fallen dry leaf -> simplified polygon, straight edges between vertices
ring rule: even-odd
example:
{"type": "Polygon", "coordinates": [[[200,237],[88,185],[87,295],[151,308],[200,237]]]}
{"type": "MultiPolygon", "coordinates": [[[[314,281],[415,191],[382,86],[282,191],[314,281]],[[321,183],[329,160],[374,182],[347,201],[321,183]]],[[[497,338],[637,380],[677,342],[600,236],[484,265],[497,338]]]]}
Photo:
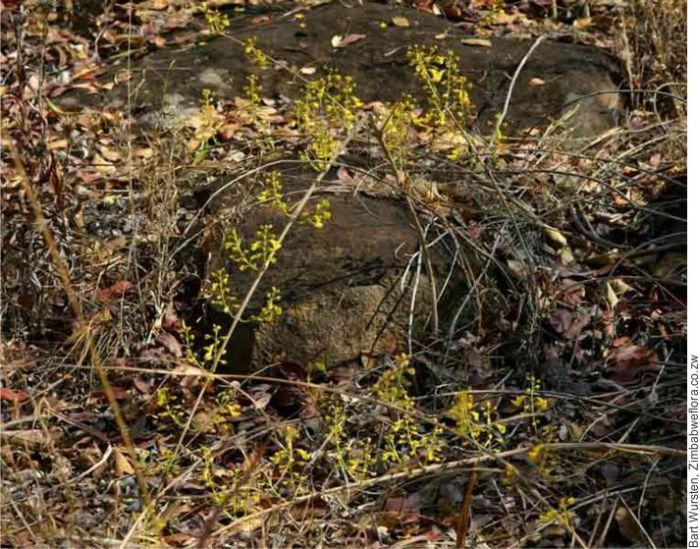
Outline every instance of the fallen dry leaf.
{"type": "Polygon", "coordinates": [[[613,357],[615,361],[611,369],[616,379],[621,382],[631,379],[637,371],[654,370],[656,366],[656,356],[654,351],[639,345],[629,345],[624,347],[616,349],[613,353],[613,357]]]}
{"type": "Polygon", "coordinates": [[[615,513],[615,519],[621,534],[629,541],[639,544],[645,541],[645,537],[637,520],[633,516],[627,508],[623,507],[619,507],[615,513]]]}
{"type": "Polygon", "coordinates": [[[561,246],[567,246],[568,242],[565,236],[558,230],[554,228],[550,227],[545,227],[544,231],[549,240],[561,246]]]}
{"type": "Polygon", "coordinates": [[[162,537],[162,541],[166,543],[168,546],[177,547],[181,547],[186,545],[190,541],[195,541],[199,538],[193,534],[186,533],[180,532],[176,532],[178,533],[169,534],[162,537]]]}
{"type": "Polygon", "coordinates": [[[515,12],[511,14],[501,10],[494,15],[490,19],[492,25],[509,25],[515,23],[518,19],[522,17],[522,14],[515,12]]]}
{"type": "Polygon", "coordinates": [[[468,38],[461,41],[462,44],[470,46],[487,47],[492,47],[492,43],[490,40],[481,38],[468,38]]]}
{"type": "Polygon", "coordinates": [[[120,448],[114,447],[114,455],[115,461],[114,463],[115,471],[118,476],[133,475],[135,471],[132,465],[120,448]]]}
{"type": "Polygon", "coordinates": [[[579,304],[585,296],[585,286],[574,280],[569,278],[561,280],[558,290],[560,296],[559,298],[562,303],[566,305],[573,306],[579,304]]]}
{"type": "Polygon", "coordinates": [[[67,148],[69,144],[68,139],[64,138],[58,138],[60,139],[55,139],[50,142],[49,143],[49,149],[52,150],[56,150],[65,149],[67,148]]]}
{"type": "Polygon", "coordinates": [[[573,24],[573,27],[577,29],[584,29],[588,27],[593,23],[593,19],[591,17],[587,17],[585,18],[580,18],[575,20],[573,24]]]}
{"type": "Polygon", "coordinates": [[[100,145],[99,150],[102,157],[111,162],[116,162],[122,158],[122,154],[118,151],[116,149],[110,148],[104,145],[100,145]]]}
{"type": "Polygon", "coordinates": [[[148,159],[152,157],[154,153],[152,148],[148,147],[139,147],[141,148],[136,148],[134,151],[134,155],[137,157],[141,158],[148,159]]]}
{"type": "Polygon", "coordinates": [[[579,336],[583,329],[589,325],[591,319],[591,315],[587,312],[583,311],[584,312],[579,312],[577,316],[570,326],[565,332],[564,335],[567,339],[574,339],[579,336]]]}
{"type": "Polygon", "coordinates": [[[193,386],[198,382],[200,378],[208,377],[212,374],[205,370],[189,364],[180,364],[173,370],[173,374],[181,376],[179,385],[185,389],[191,388],[193,386]]]}
{"type": "Polygon", "coordinates": [[[615,291],[609,281],[606,285],[606,298],[611,308],[613,310],[619,301],[619,300],[615,291]]]}
{"type": "Polygon", "coordinates": [[[165,310],[165,311],[161,320],[161,325],[164,329],[172,331],[178,333],[182,330],[183,326],[182,321],[179,316],[177,312],[173,303],[169,303],[165,310]]]}
{"type": "Polygon", "coordinates": [[[104,175],[108,175],[114,173],[116,169],[113,163],[108,161],[97,153],[95,153],[92,159],[92,164],[97,171],[104,175]]]}
{"type": "Polygon", "coordinates": [[[344,37],[340,35],[334,35],[331,40],[331,44],[333,48],[343,48],[364,39],[367,36],[363,34],[350,34],[344,37]]]}
{"type": "Polygon", "coordinates": [[[103,302],[113,301],[120,298],[133,287],[132,283],[126,280],[122,280],[115,283],[107,288],[103,289],[98,292],[98,299],[103,302]]]}
{"type": "Polygon", "coordinates": [[[47,446],[51,444],[55,441],[59,431],[51,431],[39,429],[29,429],[25,430],[0,430],[0,438],[10,444],[18,445],[22,446],[26,445],[35,446],[47,446]]]}
{"type": "Polygon", "coordinates": [[[512,259],[507,259],[507,266],[509,270],[513,274],[518,277],[522,277],[526,276],[528,271],[526,265],[522,262],[518,260],[512,259]]]}
{"type": "MultiPolygon", "coordinates": [[[[129,389],[124,387],[118,386],[111,386],[112,392],[115,399],[119,400],[123,400],[129,397],[130,393],[129,389]]],[[[102,399],[108,400],[105,390],[92,391],[91,396],[102,399]]]]}
{"type": "Polygon", "coordinates": [[[182,346],[175,336],[167,332],[160,332],[156,338],[156,342],[164,347],[174,356],[179,358],[183,356],[182,346]]]}
{"type": "Polygon", "coordinates": [[[410,27],[410,22],[408,18],[401,16],[396,16],[391,19],[393,25],[397,27],[405,28],[410,27]]]}
{"type": "Polygon", "coordinates": [[[564,246],[560,251],[560,257],[564,265],[569,265],[575,261],[575,258],[571,249],[569,246],[564,246]]]}
{"type": "Polygon", "coordinates": [[[551,314],[549,319],[550,323],[555,330],[559,333],[563,333],[567,332],[570,328],[572,324],[572,315],[569,310],[560,308],[556,310],[551,314]]]}
{"type": "Polygon", "coordinates": [[[149,380],[145,380],[145,379],[139,376],[139,377],[134,378],[133,383],[137,390],[143,394],[153,394],[153,382],[149,380]]]}
{"type": "Polygon", "coordinates": [[[16,404],[26,401],[29,397],[28,393],[24,391],[17,391],[7,388],[0,388],[0,400],[10,401],[16,404]]]}

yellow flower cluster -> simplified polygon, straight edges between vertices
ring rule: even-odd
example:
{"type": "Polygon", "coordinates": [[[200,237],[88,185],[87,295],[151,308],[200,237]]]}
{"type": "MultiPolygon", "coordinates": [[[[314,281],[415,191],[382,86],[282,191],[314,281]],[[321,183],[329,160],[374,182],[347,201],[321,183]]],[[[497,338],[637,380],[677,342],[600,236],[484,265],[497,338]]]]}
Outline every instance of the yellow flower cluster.
{"type": "Polygon", "coordinates": [[[476,405],[473,394],[469,391],[460,391],[456,396],[455,403],[449,412],[449,416],[456,422],[456,429],[459,434],[463,436],[469,437],[482,443],[486,446],[491,446],[495,439],[502,442],[502,437],[506,431],[505,425],[494,420],[495,411],[492,404],[489,402],[480,407],[476,405]]]}
{"type": "Polygon", "coordinates": [[[269,58],[257,45],[257,39],[253,37],[246,40],[243,47],[245,56],[253,63],[260,68],[265,68],[269,67],[271,63],[269,58]]]}
{"type": "Polygon", "coordinates": [[[349,131],[356,121],[356,110],[363,104],[355,94],[355,85],[353,79],[348,76],[342,76],[335,72],[331,72],[325,76],[307,83],[303,97],[294,104],[294,114],[299,132],[305,137],[309,138],[310,142],[303,156],[314,167],[319,170],[323,170],[336,151],[338,141],[343,133],[349,131]]]}
{"type": "Polygon", "coordinates": [[[460,73],[458,58],[455,52],[439,53],[437,46],[414,46],[408,50],[408,60],[420,81],[423,88],[428,97],[428,103],[429,107],[424,117],[424,123],[435,128],[445,127],[453,123],[463,128],[472,116],[472,106],[469,94],[469,83],[466,77],[460,73]]]}

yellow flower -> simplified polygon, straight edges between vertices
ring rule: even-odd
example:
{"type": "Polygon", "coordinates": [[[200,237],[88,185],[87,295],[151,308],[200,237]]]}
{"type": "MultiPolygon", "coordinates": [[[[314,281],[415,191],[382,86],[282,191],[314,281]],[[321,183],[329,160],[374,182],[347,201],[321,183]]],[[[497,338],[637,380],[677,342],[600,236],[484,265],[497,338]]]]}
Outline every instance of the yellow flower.
{"type": "Polygon", "coordinates": [[[444,75],[444,70],[440,70],[432,68],[429,69],[431,80],[431,81],[435,83],[439,83],[442,79],[444,75]]]}
{"type": "Polygon", "coordinates": [[[528,456],[530,460],[536,463],[541,460],[543,453],[543,449],[542,445],[536,445],[528,452],[528,456]]]}

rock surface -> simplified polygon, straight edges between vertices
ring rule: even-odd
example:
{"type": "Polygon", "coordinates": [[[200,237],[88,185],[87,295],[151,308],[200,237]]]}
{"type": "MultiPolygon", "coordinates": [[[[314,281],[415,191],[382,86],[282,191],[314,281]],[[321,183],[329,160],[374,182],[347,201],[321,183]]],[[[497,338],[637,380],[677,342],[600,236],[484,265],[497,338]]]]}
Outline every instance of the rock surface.
{"type": "MultiPolygon", "coordinates": [[[[348,192],[327,192],[328,181],[311,200],[311,207],[322,198],[329,201],[333,218],[320,230],[306,225],[296,225],[292,229],[255,295],[249,311],[255,314],[261,307],[266,293],[273,285],[281,291],[284,314],[275,323],[259,326],[254,335],[247,329],[242,330],[231,349],[229,371],[247,371],[252,364],[265,364],[278,360],[287,360],[304,365],[319,361],[331,366],[357,358],[361,352],[384,353],[406,349],[408,332],[415,338],[427,334],[432,307],[432,293],[425,274],[416,276],[420,240],[405,204],[398,200],[374,198],[348,192]]],[[[243,214],[236,227],[248,243],[261,224],[272,224],[277,235],[286,221],[286,216],[267,206],[257,206],[243,214]]],[[[243,296],[250,287],[256,273],[248,271],[242,273],[230,262],[218,239],[210,249],[209,271],[225,267],[231,275],[231,289],[236,296],[243,296]]],[[[430,261],[437,280],[439,294],[447,279],[453,256],[441,241],[429,247],[430,261]]],[[[293,197],[294,190],[309,184],[315,173],[310,172],[284,176],[284,180],[293,197]]],[[[446,297],[451,294],[446,290],[438,303],[440,312],[447,314],[452,305],[446,297]]],[[[219,204],[220,211],[226,211],[225,200],[219,204]]]]}
{"type": "MultiPolygon", "coordinates": [[[[316,76],[326,67],[354,77],[360,96],[367,101],[388,101],[398,99],[405,91],[421,97],[420,87],[406,59],[407,48],[418,43],[453,50],[458,54],[462,71],[470,79],[476,111],[475,130],[489,133],[497,114],[502,112],[512,77],[534,43],[528,39],[496,38],[469,43],[466,32],[441,18],[415,10],[370,3],[360,6],[331,3],[305,11],[303,20],[290,15],[273,17],[269,23],[247,17],[234,20],[226,35],[180,48],[163,48],[133,63],[132,103],[138,111],[140,105],[151,118],[155,108],[167,118],[181,116],[197,108],[203,87],[222,97],[241,95],[249,73],[258,73],[267,97],[296,97],[302,84],[301,78],[314,78],[299,73],[299,68],[316,69],[316,76]],[[277,66],[261,69],[254,66],[244,55],[242,43],[253,36],[260,49],[279,62],[277,66]],[[352,34],[363,36],[356,41],[343,47],[332,47],[332,37],[352,34]],[[409,23],[408,27],[392,25],[392,18],[402,17],[409,23]]],[[[576,111],[567,123],[578,137],[595,135],[615,125],[623,103],[617,91],[621,79],[618,61],[602,50],[594,47],[544,40],[529,56],[515,83],[504,126],[507,132],[545,125],[572,110],[576,111]]],[[[76,94],[62,103],[74,106],[102,101],[120,106],[124,104],[125,86],[117,95],[90,99],[76,94]]]]}

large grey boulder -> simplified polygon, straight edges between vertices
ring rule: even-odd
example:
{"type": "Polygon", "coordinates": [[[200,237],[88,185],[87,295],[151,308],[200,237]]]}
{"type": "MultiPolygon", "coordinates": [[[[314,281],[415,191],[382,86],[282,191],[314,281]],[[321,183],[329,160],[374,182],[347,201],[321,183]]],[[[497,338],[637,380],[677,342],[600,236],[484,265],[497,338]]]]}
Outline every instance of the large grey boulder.
{"type": "MultiPolygon", "coordinates": [[[[302,87],[302,78],[314,78],[299,72],[301,68],[321,70],[332,68],[355,79],[359,95],[366,101],[389,101],[398,99],[406,92],[421,98],[421,89],[406,58],[407,49],[414,44],[435,45],[444,50],[451,49],[458,54],[462,72],[470,79],[476,115],[474,129],[486,133],[491,131],[496,115],[502,112],[510,84],[518,66],[533,45],[533,41],[509,38],[493,38],[474,42],[465,31],[432,14],[410,9],[370,3],[357,5],[335,2],[305,11],[302,20],[292,14],[272,16],[269,22],[260,22],[260,18],[243,17],[235,20],[223,36],[156,51],[132,63],[132,106],[146,113],[146,118],[152,121],[154,111],[161,113],[171,126],[174,119],[197,109],[203,88],[212,89],[220,98],[241,95],[249,74],[258,73],[267,97],[284,96],[294,98],[302,87]],[[242,42],[255,37],[259,48],[278,61],[277,65],[262,69],[257,67],[246,58],[242,42]],[[361,39],[342,47],[332,47],[332,37],[362,34],[361,39]],[[395,17],[405,18],[409,27],[391,25],[395,17]]],[[[597,47],[545,40],[532,52],[515,82],[504,126],[510,132],[547,124],[573,110],[567,122],[576,136],[593,136],[614,126],[623,105],[618,89],[621,78],[618,61],[597,47]]],[[[63,105],[104,104],[125,105],[125,85],[116,94],[89,98],[75,94],[62,98],[63,105]]]]}
{"type": "MultiPolygon", "coordinates": [[[[294,226],[256,292],[248,310],[249,314],[256,314],[263,305],[266,293],[274,286],[281,291],[283,314],[276,322],[242,328],[232,342],[225,371],[241,372],[280,360],[290,361],[304,365],[320,361],[330,366],[356,359],[361,353],[383,354],[407,350],[409,338],[419,341],[431,332],[433,308],[432,289],[425,271],[426,257],[422,256],[418,233],[405,202],[397,198],[377,198],[341,189],[331,181],[323,182],[309,204],[311,208],[320,200],[329,200],[332,217],[321,230],[300,223],[294,226]]],[[[258,273],[246,270],[242,272],[232,262],[223,245],[226,229],[232,222],[245,242],[250,242],[260,225],[271,224],[278,235],[288,218],[278,210],[262,205],[241,209],[239,196],[231,198],[240,210],[238,220],[232,220],[226,198],[218,195],[215,208],[225,220],[210,246],[208,273],[224,267],[230,275],[230,289],[235,296],[244,296],[258,273]]],[[[461,263],[467,261],[476,269],[475,259],[455,258],[449,238],[438,239],[429,231],[427,240],[429,260],[435,277],[438,312],[446,318],[455,312],[454,293],[465,286],[461,263]]],[[[284,178],[290,202],[298,198],[299,190],[309,185],[316,174],[308,169],[287,173],[284,178]]],[[[231,320],[210,310],[217,321],[225,325],[231,320]]]]}

